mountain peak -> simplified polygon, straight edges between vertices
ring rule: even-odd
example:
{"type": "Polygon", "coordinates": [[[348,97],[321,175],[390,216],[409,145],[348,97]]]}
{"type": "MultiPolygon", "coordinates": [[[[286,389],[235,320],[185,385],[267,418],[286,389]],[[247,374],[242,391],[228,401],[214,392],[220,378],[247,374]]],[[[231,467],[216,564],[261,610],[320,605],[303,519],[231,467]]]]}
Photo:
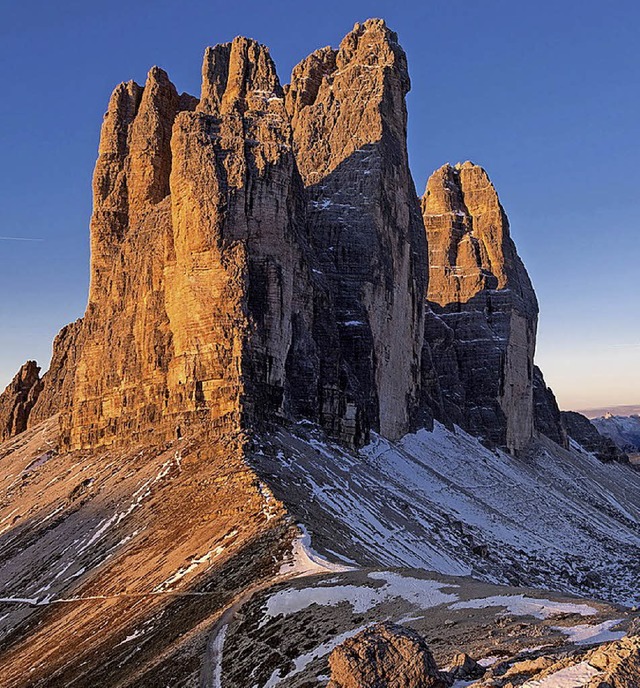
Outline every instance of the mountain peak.
{"type": "Polygon", "coordinates": [[[243,110],[255,106],[255,99],[281,98],[283,94],[274,64],[267,47],[252,39],[237,36],[232,42],[207,48],[205,52],[202,69],[202,89],[200,103],[198,110],[203,113],[220,115],[238,108],[243,110]]]}

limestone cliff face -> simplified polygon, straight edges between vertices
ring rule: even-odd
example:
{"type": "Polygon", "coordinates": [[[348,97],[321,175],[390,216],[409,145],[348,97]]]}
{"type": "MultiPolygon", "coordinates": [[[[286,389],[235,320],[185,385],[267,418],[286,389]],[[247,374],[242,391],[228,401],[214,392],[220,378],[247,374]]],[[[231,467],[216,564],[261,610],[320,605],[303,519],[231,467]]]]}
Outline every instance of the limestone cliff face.
{"type": "Polygon", "coordinates": [[[250,40],[242,38],[206,51],[201,100],[178,94],[164,72],[154,67],[143,89],[132,83],[119,86],[112,97],[102,132],[99,157],[94,178],[94,214],[92,220],[92,276],[88,309],[84,317],[71,397],[62,418],[63,438],[68,447],[94,446],[125,437],[143,438],[151,432],[160,439],[183,433],[192,422],[238,427],[244,415],[253,420],[284,412],[287,362],[295,323],[299,340],[311,341],[311,292],[298,238],[303,221],[302,187],[295,172],[290,125],[275,68],[266,48],[250,40]]]}
{"type": "Polygon", "coordinates": [[[10,438],[26,430],[30,412],[35,404],[42,389],[42,383],[39,375],[40,369],[35,361],[27,361],[20,369],[11,382],[0,396],[0,442],[10,438]]]}
{"type": "Polygon", "coordinates": [[[509,233],[509,224],[496,192],[483,168],[468,162],[454,167],[447,164],[435,172],[429,179],[422,206],[429,247],[429,281],[427,300],[438,319],[427,318],[426,337],[433,347],[433,360],[438,368],[447,414],[470,430],[512,451],[523,449],[533,436],[533,366],[538,306],[531,283],[509,233]]]}
{"type": "Polygon", "coordinates": [[[171,211],[168,196],[171,165],[170,141],[173,122],[180,107],[194,107],[189,98],[180,98],[164,71],[153,67],[143,88],[132,82],[119,85],[112,95],[102,128],[98,158],[94,175],[94,209],[91,221],[91,279],[88,305],[77,340],[72,383],[67,386],[70,397],[62,406],[61,427],[64,446],[74,448],[108,444],[120,437],[141,437],[157,429],[168,405],[166,377],[172,354],[172,335],[164,302],[165,247],[171,234],[171,211]]]}
{"type": "Polygon", "coordinates": [[[423,294],[426,287],[425,237],[407,158],[405,97],[410,87],[405,54],[392,31],[379,19],[356,25],[337,51],[327,48],[315,52],[294,69],[287,93],[287,108],[292,120],[296,159],[307,191],[308,239],[319,259],[318,269],[326,278],[335,307],[340,347],[354,392],[355,414],[364,409],[364,422],[389,437],[397,437],[408,431],[417,412],[421,391],[420,354],[423,341],[423,294]]]}
{"type": "MultiPolygon", "coordinates": [[[[394,34],[380,19],[356,25],[336,50],[323,47],[294,68],[290,84],[282,89],[268,49],[247,37],[207,49],[203,60],[201,99],[178,93],[165,72],[154,66],[143,87],[130,81],[115,88],[103,123],[93,183],[94,207],[91,222],[91,281],[86,315],[59,333],[40,395],[25,407],[27,426],[60,412],[61,445],[65,449],[93,448],[119,441],[165,441],[204,426],[217,432],[245,432],[267,421],[310,419],[346,445],[364,445],[372,429],[393,440],[418,427],[431,427],[432,417],[461,426],[515,452],[525,446],[534,432],[533,369],[537,304],[529,279],[510,238],[508,221],[485,171],[471,163],[440,168],[429,181],[421,209],[408,166],[405,97],[410,87],[406,57],[394,34]]],[[[548,411],[555,429],[558,415],[541,389],[540,413],[548,411]]]]}
{"type": "MultiPolygon", "coordinates": [[[[169,371],[169,385],[177,409],[203,410],[211,421],[238,414],[251,420],[282,414],[288,405],[287,366],[295,328],[297,338],[311,342],[311,290],[301,239],[304,217],[301,184],[297,175],[291,142],[291,128],[275,67],[266,48],[241,37],[231,43],[207,50],[204,59],[202,97],[195,112],[181,113],[175,121],[172,143],[173,166],[170,180],[173,235],[168,247],[165,270],[167,311],[173,338],[174,354],[169,371]]],[[[316,384],[317,374],[311,370],[311,388],[316,384]]]]}

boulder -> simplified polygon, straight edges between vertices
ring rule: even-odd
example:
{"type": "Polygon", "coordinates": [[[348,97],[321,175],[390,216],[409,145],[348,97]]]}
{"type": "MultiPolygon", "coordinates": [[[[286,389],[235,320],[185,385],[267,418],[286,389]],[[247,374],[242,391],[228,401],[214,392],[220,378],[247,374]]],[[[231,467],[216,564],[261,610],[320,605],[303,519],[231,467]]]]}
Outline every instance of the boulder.
{"type": "Polygon", "coordinates": [[[447,683],[444,677],[438,670],[434,659],[425,641],[415,631],[390,623],[381,623],[364,630],[345,641],[333,651],[329,659],[331,675],[327,688],[446,688],[447,683]]]}

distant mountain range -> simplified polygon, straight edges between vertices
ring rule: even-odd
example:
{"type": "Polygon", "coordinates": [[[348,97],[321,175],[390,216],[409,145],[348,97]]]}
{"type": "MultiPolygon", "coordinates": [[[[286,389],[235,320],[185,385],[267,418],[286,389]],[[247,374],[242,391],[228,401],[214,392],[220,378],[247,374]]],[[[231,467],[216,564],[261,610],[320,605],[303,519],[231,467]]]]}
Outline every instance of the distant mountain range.
{"type": "Polygon", "coordinates": [[[640,415],[640,404],[635,405],[620,405],[599,407],[584,409],[578,409],[578,411],[590,419],[598,418],[610,414],[616,416],[625,416],[640,415]]]}

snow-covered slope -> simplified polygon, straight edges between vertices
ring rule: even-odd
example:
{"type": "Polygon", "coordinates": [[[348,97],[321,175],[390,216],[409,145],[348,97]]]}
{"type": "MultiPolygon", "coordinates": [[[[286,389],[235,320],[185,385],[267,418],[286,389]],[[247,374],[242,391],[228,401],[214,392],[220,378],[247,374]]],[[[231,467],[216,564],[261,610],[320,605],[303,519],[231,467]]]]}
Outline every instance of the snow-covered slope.
{"type": "Polygon", "coordinates": [[[312,427],[300,425],[292,432],[279,431],[265,439],[255,453],[254,466],[292,513],[311,533],[314,546],[332,560],[352,565],[421,568],[452,575],[471,575],[491,582],[542,587],[586,595],[630,605],[638,601],[637,582],[640,571],[640,473],[630,466],[602,463],[576,446],[569,452],[542,438],[526,456],[515,458],[500,451],[492,451],[458,428],[454,433],[437,424],[433,432],[422,430],[395,443],[377,437],[360,452],[351,452],[325,441],[312,427]]]}

